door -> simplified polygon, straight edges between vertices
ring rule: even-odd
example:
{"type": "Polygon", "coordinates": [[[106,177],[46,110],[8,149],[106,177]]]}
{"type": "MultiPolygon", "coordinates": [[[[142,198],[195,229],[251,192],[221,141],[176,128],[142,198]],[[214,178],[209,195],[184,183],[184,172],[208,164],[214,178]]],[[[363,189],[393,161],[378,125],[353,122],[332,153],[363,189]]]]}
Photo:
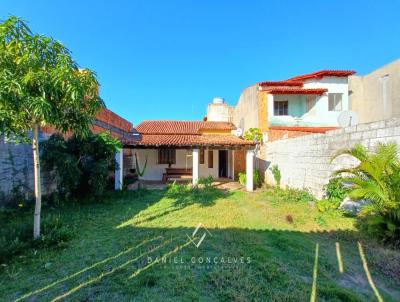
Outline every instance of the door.
{"type": "Polygon", "coordinates": [[[218,164],[219,162],[218,169],[218,175],[221,179],[222,178],[228,177],[228,151],[226,150],[219,150],[218,155],[218,164]]]}

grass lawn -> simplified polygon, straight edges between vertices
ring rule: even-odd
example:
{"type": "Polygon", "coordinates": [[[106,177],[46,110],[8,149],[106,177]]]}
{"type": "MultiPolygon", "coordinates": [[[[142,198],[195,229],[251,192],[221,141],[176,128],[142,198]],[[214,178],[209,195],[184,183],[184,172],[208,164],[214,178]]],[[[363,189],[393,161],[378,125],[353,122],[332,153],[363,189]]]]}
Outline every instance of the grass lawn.
{"type": "Polygon", "coordinates": [[[45,210],[43,214],[60,213],[63,222],[77,233],[65,248],[31,251],[0,268],[0,301],[279,301],[309,301],[313,295],[319,301],[376,301],[379,294],[385,301],[400,301],[399,253],[381,248],[360,238],[354,227],[354,219],[336,214],[320,214],[311,203],[294,193],[266,189],[255,193],[214,191],[208,192],[171,194],[166,191],[125,192],[112,194],[100,203],[45,210]],[[373,283],[371,287],[364,268],[366,263],[373,283]],[[194,231],[200,222],[207,228],[201,227],[193,237],[194,231]],[[200,242],[202,235],[206,234],[199,247],[194,246],[200,242]]]}

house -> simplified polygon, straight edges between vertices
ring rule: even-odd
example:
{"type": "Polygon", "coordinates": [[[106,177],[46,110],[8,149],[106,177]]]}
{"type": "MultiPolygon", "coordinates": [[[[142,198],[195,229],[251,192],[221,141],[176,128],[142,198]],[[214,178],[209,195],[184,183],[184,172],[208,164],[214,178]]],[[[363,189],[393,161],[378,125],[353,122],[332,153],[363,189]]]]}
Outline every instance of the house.
{"type": "Polygon", "coordinates": [[[350,110],[351,110],[357,113],[360,123],[366,123],[400,117],[400,59],[397,60],[379,68],[368,74],[360,76],[349,76],[349,92],[350,110]]]}
{"type": "MultiPolygon", "coordinates": [[[[130,149],[138,159],[139,167],[144,165],[147,157],[147,169],[141,179],[153,181],[165,181],[169,179],[186,178],[197,184],[199,178],[211,176],[215,179],[234,179],[240,169],[245,165],[247,177],[246,189],[253,191],[253,159],[255,143],[241,138],[233,134],[236,128],[231,122],[211,121],[144,121],[135,127],[133,136],[121,138],[125,152],[130,149]],[[235,155],[235,152],[246,153],[246,160],[235,155]]],[[[116,187],[122,187],[122,172],[117,171],[116,178],[116,187]]],[[[122,160],[122,152],[116,158],[121,167],[127,162],[122,160]]],[[[133,165],[133,163],[126,164],[133,165]]]]}
{"type": "Polygon", "coordinates": [[[341,112],[349,109],[348,88],[348,77],[356,72],[352,71],[342,70],[322,70],[312,73],[298,76],[282,81],[270,81],[260,82],[245,89],[239,99],[233,115],[233,123],[244,130],[254,127],[260,128],[263,133],[271,130],[306,131],[311,129],[320,128],[324,128],[331,129],[339,126],[337,120],[338,117],[341,112]]]}

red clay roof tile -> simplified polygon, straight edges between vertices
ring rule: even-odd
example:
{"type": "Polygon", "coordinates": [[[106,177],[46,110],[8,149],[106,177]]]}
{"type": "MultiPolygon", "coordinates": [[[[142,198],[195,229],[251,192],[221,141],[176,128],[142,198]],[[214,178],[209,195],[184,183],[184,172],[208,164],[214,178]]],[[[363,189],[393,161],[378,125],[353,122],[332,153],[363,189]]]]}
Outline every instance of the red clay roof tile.
{"type": "Polygon", "coordinates": [[[272,94],[294,94],[313,95],[320,95],[328,91],[327,89],[323,88],[308,89],[302,88],[293,88],[285,87],[282,87],[278,88],[273,88],[264,90],[262,91],[266,91],[272,94]]]}
{"type": "Polygon", "coordinates": [[[143,134],[199,134],[201,130],[233,130],[237,128],[231,123],[225,122],[199,121],[183,121],[161,120],[156,121],[145,121],[141,123],[136,127],[136,131],[143,134]]]}
{"type": "Polygon", "coordinates": [[[195,135],[173,134],[141,134],[138,139],[134,139],[124,138],[121,140],[124,145],[145,146],[149,147],[172,146],[180,147],[199,146],[208,146],[217,145],[226,146],[247,145],[251,146],[256,144],[254,142],[245,140],[240,138],[233,135],[195,135]]]}

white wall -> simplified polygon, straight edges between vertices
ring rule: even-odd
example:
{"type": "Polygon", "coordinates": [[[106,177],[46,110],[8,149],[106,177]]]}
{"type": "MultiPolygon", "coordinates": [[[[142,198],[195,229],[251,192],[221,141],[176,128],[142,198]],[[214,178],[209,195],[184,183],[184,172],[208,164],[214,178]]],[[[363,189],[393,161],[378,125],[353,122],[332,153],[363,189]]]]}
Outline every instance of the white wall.
{"type": "MultiPolygon", "coordinates": [[[[148,159],[146,173],[141,179],[146,180],[151,180],[158,181],[162,180],[162,176],[169,164],[158,164],[158,149],[134,149],[133,154],[137,153],[140,168],[142,169],[145,161],[146,155],[148,155],[148,159]]],[[[218,150],[213,150],[213,168],[208,168],[208,151],[206,148],[205,153],[205,159],[204,164],[199,164],[199,177],[208,177],[210,174],[214,179],[218,177],[218,150]]],[[[171,165],[172,168],[192,168],[192,150],[178,149],[176,151],[176,164],[171,165]]],[[[232,174],[232,153],[230,149],[228,152],[228,175],[231,176],[232,174]]]]}
{"type": "MultiPolygon", "coordinates": [[[[304,87],[309,89],[322,88],[328,89],[328,92],[320,96],[316,96],[316,103],[311,112],[306,113],[297,119],[291,116],[274,116],[273,105],[274,99],[278,98],[282,98],[282,95],[268,95],[268,113],[271,124],[276,124],[292,126],[296,125],[303,126],[338,126],[337,119],[341,111],[329,111],[328,102],[328,93],[342,93],[342,111],[349,110],[348,85],[348,81],[347,77],[325,77],[320,80],[309,80],[304,83],[304,87]]],[[[297,97],[297,95],[286,95],[288,99],[297,97]]]]}
{"type": "MultiPolygon", "coordinates": [[[[281,185],[302,189],[308,189],[314,194],[320,198],[323,194],[323,187],[328,181],[334,171],[343,168],[348,167],[354,164],[354,160],[344,155],[331,163],[331,158],[339,150],[352,147],[359,142],[370,150],[373,150],[379,142],[396,142],[399,146],[400,152],[400,119],[389,119],[391,120],[382,121],[329,131],[325,134],[316,134],[281,140],[270,142],[265,144],[266,152],[264,159],[268,162],[270,167],[277,164],[281,172],[282,178],[281,185]]],[[[274,183],[274,179],[269,168],[266,173],[267,177],[267,182],[274,183]]]]}
{"type": "Polygon", "coordinates": [[[342,93],[342,111],[345,111],[349,109],[348,86],[348,77],[325,77],[320,80],[309,80],[304,83],[304,88],[323,88],[328,89],[328,92],[318,98],[315,108],[315,114],[318,119],[319,116],[319,121],[324,124],[328,126],[338,126],[337,119],[341,112],[328,110],[328,93],[338,93],[342,93]]]}

